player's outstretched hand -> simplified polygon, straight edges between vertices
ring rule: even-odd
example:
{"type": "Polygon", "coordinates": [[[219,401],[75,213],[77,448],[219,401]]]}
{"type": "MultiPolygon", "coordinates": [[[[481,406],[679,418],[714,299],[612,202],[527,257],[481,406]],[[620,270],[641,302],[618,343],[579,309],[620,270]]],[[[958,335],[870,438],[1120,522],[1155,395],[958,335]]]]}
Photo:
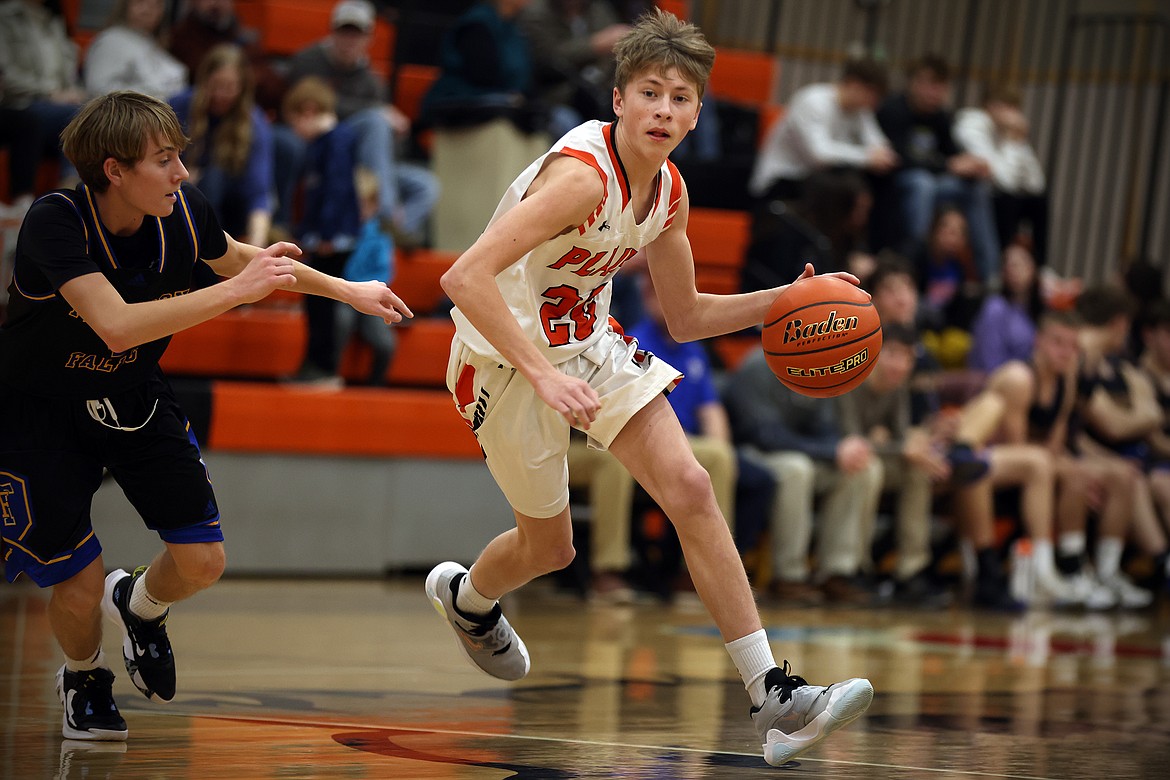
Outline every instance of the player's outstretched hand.
{"type": "Polygon", "coordinates": [[[587,431],[600,409],[600,400],[595,390],[583,380],[554,371],[532,383],[537,395],[547,404],[562,415],[569,424],[587,431]]]}
{"type": "Polygon", "coordinates": [[[260,300],[276,289],[293,287],[297,281],[295,274],[294,259],[300,257],[302,251],[295,244],[288,242],[277,242],[257,253],[233,280],[245,304],[260,300]]]}
{"type": "Polygon", "coordinates": [[[413,313],[403,302],[385,283],[374,281],[351,283],[351,293],[346,300],[355,310],[381,318],[387,325],[399,322],[405,317],[413,317],[413,313]]]}

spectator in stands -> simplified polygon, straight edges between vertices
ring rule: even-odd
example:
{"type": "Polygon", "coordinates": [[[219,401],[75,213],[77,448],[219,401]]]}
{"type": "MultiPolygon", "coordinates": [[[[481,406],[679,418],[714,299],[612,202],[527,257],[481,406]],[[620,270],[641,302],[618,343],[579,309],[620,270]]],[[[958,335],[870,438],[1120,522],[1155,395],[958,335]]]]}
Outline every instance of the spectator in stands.
{"type": "Polygon", "coordinates": [[[166,0],[118,0],[111,16],[110,24],[95,37],[87,51],[84,63],[85,87],[90,95],[98,95],[117,90],[130,89],[165,100],[183,90],[188,84],[188,69],[167,51],[168,25],[165,16],[166,0]]]}
{"type": "Polygon", "coordinates": [[[191,177],[208,199],[229,235],[245,237],[253,245],[266,245],[271,224],[274,183],[271,125],[255,102],[253,74],[245,54],[238,46],[224,44],[211,49],[200,65],[194,87],[185,90],[170,100],[191,142],[186,158],[191,177]]]}
{"type": "MultiPolygon", "coordinates": [[[[1015,594],[1017,599],[1104,609],[1116,605],[1141,606],[1150,596],[1134,586],[1120,570],[1121,552],[1130,523],[1137,471],[1120,460],[1077,450],[1075,432],[1080,425],[1077,365],[1081,352],[1079,340],[1081,319],[1072,312],[1046,312],[1041,318],[1030,362],[1007,362],[989,377],[986,391],[965,407],[960,427],[973,448],[990,441],[991,485],[974,485],[959,511],[990,516],[990,499],[979,491],[1014,484],[1023,487],[1021,516],[1032,543],[1033,590],[1015,594]],[[1090,502],[1099,509],[1095,574],[1085,563],[1086,543],[1085,518],[1090,502]],[[1051,549],[1046,543],[1050,528],[1056,528],[1055,571],[1049,570],[1051,549]],[[1050,508],[1051,492],[1044,473],[1051,472],[1056,488],[1055,512],[1050,508]],[[1042,451],[1039,455],[1025,445],[1038,445],[1042,451]]],[[[985,530],[981,535],[983,549],[989,548],[991,531],[985,530]]],[[[1004,603],[989,589],[982,594],[993,603],[1004,603]]],[[[990,554],[979,554],[980,566],[990,554]]]]}
{"type": "Polygon", "coordinates": [[[944,368],[962,368],[971,344],[970,327],[982,301],[983,288],[971,257],[971,246],[968,240],[968,224],[962,211],[952,206],[943,206],[934,217],[926,243],[920,246],[912,258],[916,271],[921,298],[919,317],[924,330],[926,343],[944,368]]]}
{"type": "Polygon", "coordinates": [[[1032,353],[1037,321],[1044,308],[1040,279],[1035,259],[1029,250],[1020,244],[1014,243],[1007,246],[1003,254],[1003,273],[1001,290],[985,298],[972,326],[971,348],[968,353],[967,364],[970,368],[988,374],[1009,360],[1028,361],[1032,353]]]}
{"type": "Polygon", "coordinates": [[[235,0],[186,0],[185,10],[171,30],[169,50],[188,70],[193,80],[204,56],[219,44],[233,44],[243,49],[251,66],[256,87],[256,102],[266,113],[279,114],[279,99],[284,89],[283,80],[272,65],[260,42],[258,31],[244,27],[236,13],[235,0]]]}
{"type": "Polygon", "coordinates": [[[508,119],[522,131],[530,133],[547,128],[546,111],[531,100],[533,89],[533,63],[529,44],[517,19],[518,14],[528,5],[529,0],[481,0],[459,18],[443,37],[440,52],[441,74],[424,97],[422,108],[422,122],[427,125],[447,127],[475,126],[498,118],[508,119]]]}
{"type": "Polygon", "coordinates": [[[1004,87],[990,87],[985,92],[981,107],[970,107],[959,110],[955,116],[954,137],[958,144],[967,152],[987,161],[990,166],[996,229],[1000,246],[1005,247],[1014,242],[1024,241],[1040,265],[1044,265],[1047,258],[1048,200],[1044,170],[1028,140],[1029,123],[1021,108],[1019,91],[1004,87]]]}
{"type": "Polygon", "coordinates": [[[915,349],[915,366],[910,380],[912,404],[911,423],[917,426],[934,424],[941,409],[941,401],[938,388],[942,368],[933,354],[927,349],[922,337],[918,285],[911,265],[903,257],[885,250],[879,255],[877,264],[866,285],[883,324],[898,324],[912,327],[919,336],[915,349]]]}
{"type": "MultiPolygon", "coordinates": [[[[950,505],[958,526],[966,572],[973,580],[972,602],[975,606],[1015,611],[1031,604],[1068,606],[1081,605],[1086,597],[1078,583],[1065,579],[1056,568],[1054,545],[1055,458],[1064,450],[1057,438],[1029,440],[1025,420],[1020,417],[1019,395],[1029,393],[1028,361],[1013,361],[993,372],[985,389],[962,407],[955,437],[968,449],[978,449],[989,465],[986,476],[955,488],[950,505]],[[1020,492],[1018,511],[1023,533],[1031,548],[1027,562],[1016,560],[1020,566],[1030,566],[1030,571],[1015,571],[1010,583],[1004,571],[1002,551],[997,547],[995,525],[997,492],[1014,487],[1020,492]]],[[[1069,344],[1053,338],[1052,348],[1068,350],[1069,344]]],[[[1050,322],[1051,333],[1059,333],[1059,320],[1050,322]]],[[[1036,360],[1045,361],[1038,351],[1036,360]]]]}
{"type": "Polygon", "coordinates": [[[897,559],[894,575],[896,600],[909,605],[941,607],[950,603],[950,596],[932,580],[929,570],[932,560],[931,540],[932,502],[934,486],[950,480],[952,470],[944,452],[927,430],[912,426],[909,378],[914,369],[917,334],[911,326],[897,323],[883,324],[883,344],[876,366],[862,385],[839,399],[841,431],[844,435],[864,437],[878,460],[880,477],[873,485],[862,512],[860,535],[863,559],[872,567],[868,551],[873,543],[881,493],[896,492],[894,525],[897,559]]]}
{"type": "Polygon", "coordinates": [[[863,508],[881,484],[881,466],[865,436],[843,432],[836,399],[811,398],[792,391],[776,380],[760,348],[751,353],[730,379],[723,394],[736,442],[745,447],[750,457],[768,467],[778,483],[771,518],[773,581],[768,587],[769,594],[783,604],[812,605],[826,601],[856,605],[866,603],[872,598],[856,581],[861,569],[860,539],[863,508]],[[809,558],[815,524],[817,575],[811,578],[809,558]],[[817,495],[825,496],[821,511],[813,513],[817,495]]]}
{"type": "MultiPolygon", "coordinates": [[[[357,151],[361,165],[377,175],[380,186],[380,215],[389,218],[399,248],[420,245],[425,239],[427,221],[438,197],[438,182],[425,166],[400,159],[398,141],[404,140],[410,132],[410,120],[387,100],[385,83],[371,68],[369,53],[375,22],[375,8],[366,0],[341,0],[334,7],[331,17],[331,33],[325,38],[291,57],[287,77],[290,85],[308,76],[324,79],[337,94],[337,115],[354,129],[359,140],[357,151]]],[[[277,126],[277,189],[282,202],[280,219],[285,219],[304,151],[296,136],[277,126]]]]}
{"type": "Polygon", "coordinates": [[[605,0],[535,0],[518,14],[517,19],[531,47],[534,81],[533,97],[548,106],[550,112],[549,133],[555,139],[587,119],[607,120],[612,118],[612,93],[614,78],[613,46],[629,29],[629,25],[621,23],[615,8],[605,0]]]}
{"type": "Polygon", "coordinates": [[[19,218],[27,211],[34,195],[37,167],[42,160],[48,158],[58,161],[60,182],[67,185],[76,179],[76,171],[60,151],[59,136],[85,99],[85,93],[78,78],[78,48],[69,36],[61,13],[59,0],[5,0],[0,6],[0,105],[12,112],[17,112],[24,131],[13,135],[9,146],[10,194],[13,200],[8,216],[19,218]]]}
{"type": "Polygon", "coordinates": [[[907,91],[887,97],[876,113],[879,124],[899,158],[899,165],[893,173],[893,182],[900,206],[904,228],[903,251],[909,253],[914,245],[926,242],[934,216],[942,205],[949,203],[959,205],[968,221],[976,268],[984,281],[998,277],[999,244],[996,234],[991,199],[990,166],[986,160],[961,150],[952,136],[952,118],[946,107],[950,93],[950,68],[944,60],[934,55],[926,55],[913,62],[909,69],[907,91]]]}
{"type": "MultiPolygon", "coordinates": [[[[1163,299],[1148,305],[1142,316],[1142,339],[1145,347],[1140,360],[1140,366],[1152,382],[1162,414],[1161,425],[1148,436],[1146,441],[1149,451],[1146,462],[1147,478],[1153,504],[1165,534],[1170,534],[1170,301],[1163,299]]],[[[1161,587],[1170,586],[1170,556],[1164,560],[1155,559],[1154,575],[1162,580],[1161,587]]]]}
{"type": "MultiPolygon", "coordinates": [[[[355,180],[359,166],[357,148],[360,142],[356,130],[351,124],[339,122],[336,112],[336,94],[323,79],[310,76],[295,84],[284,97],[284,119],[306,144],[303,215],[296,227],[296,234],[311,266],[331,276],[341,276],[360,233],[361,217],[355,180]]],[[[312,298],[305,301],[308,330],[307,351],[301,367],[293,380],[336,390],[343,384],[338,373],[340,355],[337,346],[336,312],[332,300],[312,298]]]]}
{"type": "Polygon", "coordinates": [[[1080,408],[1082,424],[1077,442],[1083,458],[1101,461],[1117,470],[1125,470],[1124,481],[1129,487],[1130,513],[1099,533],[1097,543],[1097,567],[1100,580],[1113,590],[1121,605],[1131,607],[1145,606],[1153,599],[1149,593],[1133,587],[1121,570],[1120,565],[1131,514],[1133,535],[1147,553],[1158,557],[1166,553],[1167,541],[1157,517],[1146,475],[1149,437],[1161,428],[1164,414],[1152,381],[1125,354],[1136,308],[1134,300],[1120,287],[1102,285],[1086,289],[1077,300],[1076,309],[1085,322],[1080,334],[1082,398],[1080,408]]]}
{"type": "Polygon", "coordinates": [[[741,273],[741,291],[746,292],[774,287],[796,278],[810,261],[820,271],[848,271],[861,278],[872,271],[873,258],[866,250],[864,243],[872,198],[865,180],[854,171],[818,171],[808,176],[799,199],[795,204],[773,199],[761,204],[752,214],[752,230],[741,273]]]}
{"type": "Polygon", "coordinates": [[[872,60],[856,59],[846,62],[839,78],[835,83],[813,84],[798,89],[793,95],[782,118],[771,127],[757,157],[749,186],[752,195],[761,200],[793,200],[800,197],[803,182],[813,171],[840,168],[884,174],[893,169],[898,159],[875,119],[874,111],[886,93],[888,82],[885,66],[872,60]]]}
{"type": "MultiPolygon", "coordinates": [[[[342,277],[348,281],[357,282],[375,281],[389,284],[394,279],[395,247],[382,218],[377,215],[379,193],[377,179],[371,172],[358,168],[355,172],[354,180],[362,223],[353,248],[342,269],[342,277]]],[[[358,312],[349,307],[337,306],[336,311],[335,334],[335,350],[340,359],[354,333],[368,345],[372,354],[369,370],[363,382],[368,386],[379,387],[387,384],[387,372],[396,351],[397,337],[394,331],[380,318],[358,312]]]]}
{"type": "Polygon", "coordinates": [[[190,184],[179,154],[187,139],[168,104],[137,92],[120,91],[90,100],[64,130],[63,145],[82,177],[83,186],[39,199],[29,210],[20,236],[11,317],[0,331],[0,470],[21,475],[10,482],[2,532],[6,579],[13,581],[22,574],[53,593],[46,606],[47,621],[66,658],[56,677],[64,712],[60,728],[65,738],[125,741],[128,730],[111,693],[115,677],[102,651],[102,614],[117,618],[119,648],[132,681],[149,698],[171,701],[176,693],[176,666],[167,632],[170,606],[214,584],[224,570],[223,531],[211,481],[185,415],[158,364],[173,334],[282,288],[305,294],[328,295],[389,322],[411,313],[385,285],[329,279],[294,260],[299,248],[283,242],[262,249],[240,243],[222,231],[209,205],[190,184]],[[101,545],[90,523],[90,506],[108,468],[143,520],[166,543],[151,565],[106,573],[101,545]],[[193,290],[193,269],[202,263],[228,279],[193,290]],[[70,369],[70,362],[103,370],[70,369]]]}

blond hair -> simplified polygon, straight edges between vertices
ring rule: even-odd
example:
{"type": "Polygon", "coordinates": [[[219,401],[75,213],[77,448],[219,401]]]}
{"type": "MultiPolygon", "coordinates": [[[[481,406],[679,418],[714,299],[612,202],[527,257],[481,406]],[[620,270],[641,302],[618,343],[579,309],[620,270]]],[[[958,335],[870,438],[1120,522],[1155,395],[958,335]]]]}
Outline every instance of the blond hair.
{"type": "Polygon", "coordinates": [[[124,166],[133,167],[144,158],[148,142],[153,139],[164,145],[170,145],[180,152],[189,144],[178,119],[170,105],[156,98],[130,90],[119,90],[94,98],[84,105],[61,133],[63,152],[76,168],[81,179],[94,192],[105,192],[110,184],[104,170],[105,161],[111,157],[124,166]]]}
{"type": "Polygon", "coordinates": [[[310,106],[324,113],[335,113],[337,101],[336,92],[328,82],[318,76],[308,76],[298,81],[286,94],[282,102],[282,112],[286,120],[303,112],[310,106]]]}
{"type": "Polygon", "coordinates": [[[253,71],[241,47],[231,44],[220,44],[209,51],[202,60],[197,71],[191,104],[189,122],[193,159],[201,160],[205,149],[209,149],[214,163],[230,174],[237,175],[243,172],[250,156],[253,138],[252,113],[255,105],[253,71]],[[240,80],[240,93],[210,136],[208,132],[210,125],[208,83],[213,74],[224,68],[234,69],[240,80]]]}
{"type": "Polygon", "coordinates": [[[614,49],[616,60],[615,82],[619,91],[623,91],[631,79],[648,69],[663,75],[672,68],[677,70],[680,77],[694,85],[700,98],[702,97],[714,63],[715,51],[695,25],[680,20],[671,13],[656,9],[641,16],[628,33],[619,40],[614,49]]]}

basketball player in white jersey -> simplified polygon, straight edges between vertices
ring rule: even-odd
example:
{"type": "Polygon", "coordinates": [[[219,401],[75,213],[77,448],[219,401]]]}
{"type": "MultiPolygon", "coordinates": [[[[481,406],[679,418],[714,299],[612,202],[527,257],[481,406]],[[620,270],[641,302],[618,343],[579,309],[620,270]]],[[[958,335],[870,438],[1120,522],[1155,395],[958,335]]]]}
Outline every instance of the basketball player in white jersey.
{"type": "Polygon", "coordinates": [[[612,277],[636,252],[643,251],[671,333],[679,342],[707,338],[760,324],[781,288],[724,296],[698,293],[687,231],[687,189],[668,155],[696,125],[715,52],[695,27],[659,10],[645,15],[618,45],[613,123],[588,122],[571,131],[514,180],[484,233],[441,279],[454,305],[456,328],[447,380],[458,408],[478,437],[490,469],[514,511],[517,526],[492,540],[469,571],[456,563],[440,563],[426,579],[427,596],[454,629],[464,654],[487,674],[510,681],[524,677],[531,665],[526,647],[502,614],[497,600],[536,577],[565,567],[573,558],[566,457],[571,426],[586,433],[592,446],[611,450],[671,519],[677,531],[698,595],[711,613],[752,700],[751,712],[768,763],[779,766],[864,713],[874,696],[870,681],[856,678],[822,688],[777,667],[729,529],[717,505],[709,477],[696,460],[665,395],[683,376],[613,328],[608,316],[612,277]]]}

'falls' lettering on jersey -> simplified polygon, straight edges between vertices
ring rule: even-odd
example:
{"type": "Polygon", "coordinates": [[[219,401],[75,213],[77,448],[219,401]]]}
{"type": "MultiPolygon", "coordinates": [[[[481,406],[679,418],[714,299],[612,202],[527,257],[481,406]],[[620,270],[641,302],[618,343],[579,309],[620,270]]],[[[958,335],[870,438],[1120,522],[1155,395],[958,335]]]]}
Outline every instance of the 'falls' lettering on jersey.
{"type": "Polygon", "coordinates": [[[78,352],[72,353],[66,363],[66,367],[108,373],[112,373],[124,364],[136,362],[138,355],[138,348],[133,348],[124,352],[106,356],[95,355],[78,352]]]}
{"type": "Polygon", "coordinates": [[[613,274],[626,262],[637,253],[638,249],[630,247],[624,248],[619,247],[594,254],[590,250],[575,246],[547,267],[551,269],[558,269],[574,266],[578,266],[571,269],[574,274],[583,277],[598,276],[607,277],[613,274]]]}

